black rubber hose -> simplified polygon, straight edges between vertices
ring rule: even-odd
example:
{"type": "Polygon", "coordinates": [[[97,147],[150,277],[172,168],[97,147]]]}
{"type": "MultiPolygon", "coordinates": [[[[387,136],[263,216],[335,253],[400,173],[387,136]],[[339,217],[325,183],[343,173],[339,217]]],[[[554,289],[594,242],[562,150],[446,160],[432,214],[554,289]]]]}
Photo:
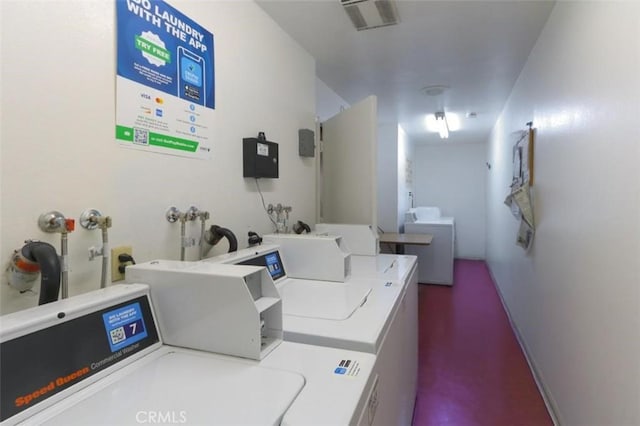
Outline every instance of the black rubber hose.
{"type": "Polygon", "coordinates": [[[222,237],[225,237],[229,243],[229,247],[228,251],[229,253],[237,251],[238,244],[237,239],[234,233],[230,230],[226,228],[221,227],[217,225],[212,225],[210,229],[211,234],[213,235],[214,239],[213,245],[217,244],[222,237]]]}
{"type": "Polygon", "coordinates": [[[297,222],[293,227],[294,232],[297,234],[301,234],[306,231],[306,233],[310,233],[311,231],[309,225],[301,221],[297,221],[297,222]]]}
{"type": "Polygon", "coordinates": [[[30,242],[24,245],[21,252],[24,257],[34,262],[38,263],[41,273],[41,284],[39,300],[39,305],[49,303],[58,300],[60,288],[61,276],[61,267],[59,258],[54,247],[46,242],[30,242]]]}
{"type": "Polygon", "coordinates": [[[258,245],[262,243],[263,239],[256,233],[252,231],[248,231],[248,245],[251,246],[258,245]]]}

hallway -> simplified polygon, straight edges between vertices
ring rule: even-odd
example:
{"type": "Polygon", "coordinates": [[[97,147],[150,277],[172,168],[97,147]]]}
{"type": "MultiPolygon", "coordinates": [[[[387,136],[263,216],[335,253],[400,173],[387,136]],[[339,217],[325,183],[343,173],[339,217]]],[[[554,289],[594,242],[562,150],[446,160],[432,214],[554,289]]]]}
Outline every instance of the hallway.
{"type": "Polygon", "coordinates": [[[418,391],[413,425],[417,426],[430,425],[484,425],[491,426],[514,425],[533,426],[553,424],[502,305],[484,261],[455,260],[454,286],[419,285],[419,314],[420,322],[418,391]]]}

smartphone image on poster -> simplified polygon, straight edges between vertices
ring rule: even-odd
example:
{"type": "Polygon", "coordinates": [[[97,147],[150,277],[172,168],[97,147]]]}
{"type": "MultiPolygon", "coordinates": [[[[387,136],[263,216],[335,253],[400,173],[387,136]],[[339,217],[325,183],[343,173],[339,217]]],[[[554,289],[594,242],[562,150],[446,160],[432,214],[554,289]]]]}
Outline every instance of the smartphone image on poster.
{"type": "Polygon", "coordinates": [[[201,105],[205,105],[206,99],[205,83],[204,78],[205,74],[205,63],[203,58],[188,50],[181,46],[178,46],[178,55],[177,66],[179,97],[188,101],[196,103],[201,105]]]}

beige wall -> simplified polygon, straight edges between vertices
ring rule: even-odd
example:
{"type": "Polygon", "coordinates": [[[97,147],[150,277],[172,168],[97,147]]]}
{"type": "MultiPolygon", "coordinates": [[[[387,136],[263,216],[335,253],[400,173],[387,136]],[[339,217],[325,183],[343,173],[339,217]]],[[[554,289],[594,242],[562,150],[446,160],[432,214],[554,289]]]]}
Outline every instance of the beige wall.
{"type": "MultiPolygon", "coordinates": [[[[44,234],[36,225],[39,214],[55,209],[74,219],[91,206],[112,217],[111,245],[132,244],[137,262],[158,258],[179,259],[179,226],[168,224],[163,215],[171,204],[185,211],[191,204],[212,213],[210,223],[228,227],[236,233],[241,247],[246,245],[246,233],[250,228],[262,233],[272,231],[253,180],[242,178],[241,139],[264,131],[269,139],[280,144],[280,179],[261,182],[266,201],[293,206],[292,219],[315,223],[315,159],[298,157],[298,128],[315,128],[315,66],[313,58],[297,45],[253,2],[214,2],[174,0],[169,3],[215,34],[216,108],[210,134],[213,147],[212,161],[201,161],[120,148],[114,140],[115,110],[115,3],[111,1],[7,1],[1,1],[2,90],[1,157],[0,264],[2,268],[0,313],[6,313],[37,304],[36,294],[20,294],[8,286],[4,269],[13,250],[20,248],[26,238],[40,239],[59,246],[59,235],[44,234]]],[[[79,228],[69,236],[71,295],[99,288],[101,260],[88,262],[88,247],[101,245],[100,233],[79,228]]],[[[198,236],[199,225],[191,222],[187,233],[198,236]]],[[[188,260],[197,257],[197,249],[187,249],[188,260]]],[[[218,250],[227,249],[223,242],[218,250]]]]}

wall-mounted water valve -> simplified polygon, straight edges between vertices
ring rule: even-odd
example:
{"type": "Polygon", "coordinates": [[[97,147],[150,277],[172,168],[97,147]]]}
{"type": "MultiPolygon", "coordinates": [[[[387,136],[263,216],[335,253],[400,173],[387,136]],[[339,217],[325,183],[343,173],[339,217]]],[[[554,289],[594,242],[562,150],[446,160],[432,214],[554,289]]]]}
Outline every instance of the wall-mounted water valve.
{"type": "MultiPolygon", "coordinates": [[[[166,210],[165,216],[168,222],[173,223],[179,221],[181,226],[181,243],[180,260],[185,260],[185,248],[195,246],[196,244],[195,238],[186,238],[186,221],[194,221],[199,218],[202,221],[200,243],[200,247],[202,247],[202,239],[204,234],[205,226],[204,222],[209,218],[209,212],[201,211],[196,206],[191,206],[186,212],[182,212],[173,205],[166,210]]],[[[201,248],[200,253],[202,259],[202,250],[201,248]]]]}
{"type": "Polygon", "coordinates": [[[68,233],[75,231],[75,220],[65,218],[63,214],[58,211],[49,211],[49,212],[41,214],[38,220],[38,224],[41,230],[48,233],[61,233],[61,253],[60,257],[61,277],[61,297],[65,300],[68,296],[68,273],[69,269],[68,262],[68,233]]]}
{"type": "Polygon", "coordinates": [[[273,204],[269,204],[267,208],[267,213],[272,217],[272,221],[276,226],[276,233],[289,233],[289,214],[292,210],[292,206],[284,206],[279,202],[275,207],[273,204]]]}
{"type": "Polygon", "coordinates": [[[57,211],[51,211],[46,213],[41,214],[38,220],[38,225],[41,230],[48,233],[64,233],[73,232],[75,228],[75,219],[68,219],[61,213],[57,211]]]}
{"type": "Polygon", "coordinates": [[[96,209],[87,209],[80,215],[80,223],[83,228],[89,230],[93,230],[97,228],[101,229],[102,237],[102,246],[98,249],[95,247],[89,247],[89,260],[91,261],[99,256],[103,257],[100,288],[106,287],[109,264],[109,253],[108,234],[107,229],[112,226],[112,219],[108,216],[104,216],[96,209]]]}
{"type": "Polygon", "coordinates": [[[197,207],[193,206],[192,206],[186,211],[185,215],[185,219],[188,221],[192,221],[196,220],[199,216],[199,211],[197,207]]]}
{"type": "Polygon", "coordinates": [[[92,230],[98,228],[104,229],[112,227],[112,221],[111,217],[107,216],[103,216],[99,210],[95,209],[87,209],[81,214],[80,219],[80,223],[82,227],[88,230],[92,230]]]}
{"type": "Polygon", "coordinates": [[[182,213],[174,206],[170,206],[166,212],[165,216],[168,222],[173,223],[174,223],[179,220],[182,215],[182,213]]]}

